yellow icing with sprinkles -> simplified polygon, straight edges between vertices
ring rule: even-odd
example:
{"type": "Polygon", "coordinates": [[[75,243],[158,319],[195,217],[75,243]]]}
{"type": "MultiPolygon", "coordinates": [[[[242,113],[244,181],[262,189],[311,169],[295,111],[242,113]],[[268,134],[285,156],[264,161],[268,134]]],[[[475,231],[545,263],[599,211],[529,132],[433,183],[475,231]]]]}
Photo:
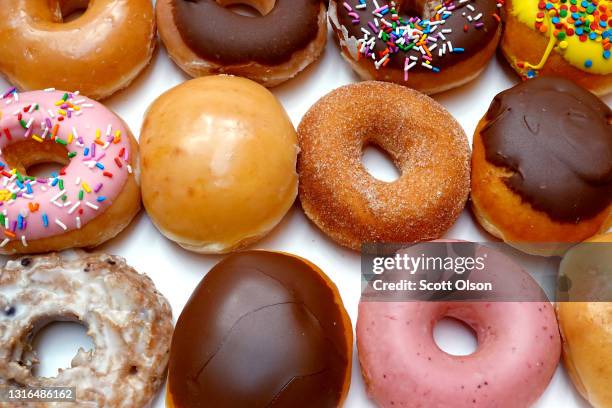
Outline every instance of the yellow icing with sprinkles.
{"type": "Polygon", "coordinates": [[[525,70],[525,76],[532,77],[537,75],[537,71],[543,67],[552,51],[557,52],[572,65],[586,72],[603,75],[612,73],[612,0],[513,0],[511,13],[521,22],[531,28],[545,35],[550,39],[548,46],[540,61],[519,61],[518,66],[525,70]]]}

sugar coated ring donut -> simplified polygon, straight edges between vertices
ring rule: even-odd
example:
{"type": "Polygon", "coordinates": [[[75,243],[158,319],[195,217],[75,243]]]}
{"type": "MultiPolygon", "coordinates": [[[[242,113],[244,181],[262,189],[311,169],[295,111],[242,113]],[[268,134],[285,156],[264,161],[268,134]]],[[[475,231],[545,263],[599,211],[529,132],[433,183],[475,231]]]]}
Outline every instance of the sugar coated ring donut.
{"type": "Polygon", "coordinates": [[[331,0],[329,10],[330,20],[338,39],[343,56],[363,79],[389,81],[408,86],[428,94],[438,93],[471,81],[480,74],[494,54],[501,37],[501,19],[498,12],[498,3],[494,0],[446,0],[442,1],[416,0],[375,1],[371,0],[331,0]]]}
{"type": "Polygon", "coordinates": [[[398,85],[380,82],[365,82],[339,88],[318,101],[304,117],[297,131],[301,150],[298,160],[298,171],[300,178],[299,196],[305,212],[314,223],[333,239],[342,245],[358,250],[363,243],[380,242],[414,242],[438,238],[452,225],[465,205],[469,188],[469,149],[466,136],[459,124],[443,107],[430,98],[415,91],[398,85]],[[375,179],[367,173],[361,162],[363,147],[372,143],[386,151],[402,174],[396,182],[388,183],[375,179]]]}
{"type": "Polygon", "coordinates": [[[246,77],[269,87],[275,86],[295,76],[318,58],[324,49],[327,40],[326,1],[318,0],[213,0],[200,1],[180,0],[159,0],[156,4],[156,14],[161,38],[165,45],[171,58],[186,72],[193,77],[215,74],[228,74],[246,77]],[[240,15],[225,7],[237,3],[248,5],[257,10],[262,16],[251,17],[240,15]]]}
{"type": "Polygon", "coordinates": [[[149,0],[4,0],[0,2],[0,72],[22,90],[32,90],[53,87],[60,89],[79,90],[93,99],[104,98],[125,87],[148,65],[154,51],[156,34],[153,6],[149,0]],[[85,10],[81,16],[71,21],[64,21],[64,17],[78,10],[85,10]]]}
{"type": "MultiPolygon", "coordinates": [[[[150,402],[163,383],[167,365],[173,327],[170,307],[164,297],[157,292],[152,281],[128,266],[122,258],[103,254],[90,254],[80,251],[23,258],[8,262],[0,271],[0,361],[0,385],[15,385],[27,387],[76,387],[76,406],[95,406],[112,408],[143,407],[150,402]],[[71,368],[61,369],[55,378],[34,377],[31,370],[37,359],[29,342],[37,329],[51,321],[77,320],[86,326],[96,348],[89,351],[80,350],[72,361],[71,368]]],[[[30,402],[8,404],[12,407],[32,407],[30,402]]]]}
{"type": "Polygon", "coordinates": [[[140,194],[135,167],[138,151],[137,144],[126,124],[118,117],[102,105],[78,94],[55,91],[36,91],[19,94],[14,89],[5,94],[0,113],[0,253],[37,253],[70,248],[95,246],[113,237],[126,227],[140,209],[140,194]],[[28,166],[47,162],[55,162],[66,166],[61,171],[45,178],[27,176],[28,166]]]}
{"type": "Polygon", "coordinates": [[[561,76],[597,94],[604,94],[612,91],[612,30],[610,16],[612,0],[557,1],[553,0],[506,0],[506,21],[501,47],[504,55],[516,72],[524,78],[532,78],[536,76],[561,76]]]}

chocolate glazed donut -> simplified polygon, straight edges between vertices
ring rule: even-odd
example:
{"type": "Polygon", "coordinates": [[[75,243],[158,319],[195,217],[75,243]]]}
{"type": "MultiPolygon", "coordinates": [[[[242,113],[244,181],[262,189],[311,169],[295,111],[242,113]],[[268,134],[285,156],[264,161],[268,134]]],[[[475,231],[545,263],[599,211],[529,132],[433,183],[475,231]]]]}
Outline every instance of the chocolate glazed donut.
{"type": "Polygon", "coordinates": [[[186,72],[192,76],[226,73],[247,77],[268,86],[274,86],[294,76],[319,57],[326,43],[326,8],[324,0],[159,0],[157,4],[157,17],[160,27],[160,34],[172,59],[186,72]],[[225,7],[236,3],[250,6],[260,13],[261,17],[251,17],[237,14],[225,7]]]}

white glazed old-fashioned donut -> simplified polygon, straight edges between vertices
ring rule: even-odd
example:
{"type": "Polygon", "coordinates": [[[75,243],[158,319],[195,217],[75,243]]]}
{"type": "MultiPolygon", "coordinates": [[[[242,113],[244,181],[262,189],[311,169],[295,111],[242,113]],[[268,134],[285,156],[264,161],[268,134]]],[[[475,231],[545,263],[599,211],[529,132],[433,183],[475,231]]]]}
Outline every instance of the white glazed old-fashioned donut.
{"type": "MultiPolygon", "coordinates": [[[[7,263],[0,271],[0,376],[0,385],[12,385],[32,387],[76,387],[76,402],[61,404],[56,406],[103,407],[110,408],[147,406],[161,386],[165,377],[173,326],[170,306],[164,297],[156,290],[152,281],[128,266],[122,258],[103,254],[89,254],[82,251],[70,251],[57,254],[21,258],[7,263]],[[85,324],[95,346],[91,351],[80,350],[74,358],[70,368],[59,370],[58,376],[51,378],[35,377],[31,371],[37,360],[29,342],[36,331],[49,322],[73,320],[85,324]]],[[[11,407],[33,405],[22,405],[11,403],[11,407]]]]}

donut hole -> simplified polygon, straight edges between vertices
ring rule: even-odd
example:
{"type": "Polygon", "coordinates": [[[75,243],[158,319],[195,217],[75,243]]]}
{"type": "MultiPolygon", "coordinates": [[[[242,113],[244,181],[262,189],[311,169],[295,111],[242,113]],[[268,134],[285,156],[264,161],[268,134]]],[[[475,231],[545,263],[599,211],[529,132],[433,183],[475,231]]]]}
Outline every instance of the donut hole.
{"type": "Polygon", "coordinates": [[[218,4],[238,15],[249,17],[261,17],[270,13],[275,6],[276,0],[217,0],[218,4]]]}
{"type": "Polygon", "coordinates": [[[64,24],[75,20],[82,16],[87,10],[90,4],[90,0],[65,0],[60,2],[60,8],[61,20],[64,24]]]}
{"type": "Polygon", "coordinates": [[[3,156],[9,168],[15,168],[20,174],[37,178],[48,178],[52,173],[57,173],[70,162],[68,155],[68,150],[62,145],[49,140],[42,143],[30,139],[17,143],[13,143],[7,146],[3,150],[3,156]]]}
{"type": "Polygon", "coordinates": [[[399,6],[399,13],[409,16],[417,16],[423,19],[428,19],[434,16],[435,12],[435,6],[440,3],[426,0],[408,0],[400,2],[402,3],[399,6]]]}
{"type": "Polygon", "coordinates": [[[33,332],[33,337],[31,342],[32,348],[38,360],[38,364],[33,365],[32,374],[38,377],[53,377],[57,376],[60,369],[70,368],[73,359],[81,349],[86,352],[94,348],[93,339],[87,335],[87,329],[81,322],[72,320],[66,321],[59,319],[43,325],[37,330],[33,332]]]}
{"type": "Polygon", "coordinates": [[[391,156],[383,149],[377,145],[372,143],[368,143],[363,147],[361,160],[364,168],[370,175],[378,180],[386,182],[393,182],[397,180],[401,177],[401,171],[399,170],[391,156]]]}
{"type": "Polygon", "coordinates": [[[439,349],[448,354],[455,356],[464,356],[473,354],[478,349],[478,341],[476,333],[471,326],[460,320],[452,317],[444,317],[437,322],[434,327],[433,334],[434,340],[439,349]]]}

